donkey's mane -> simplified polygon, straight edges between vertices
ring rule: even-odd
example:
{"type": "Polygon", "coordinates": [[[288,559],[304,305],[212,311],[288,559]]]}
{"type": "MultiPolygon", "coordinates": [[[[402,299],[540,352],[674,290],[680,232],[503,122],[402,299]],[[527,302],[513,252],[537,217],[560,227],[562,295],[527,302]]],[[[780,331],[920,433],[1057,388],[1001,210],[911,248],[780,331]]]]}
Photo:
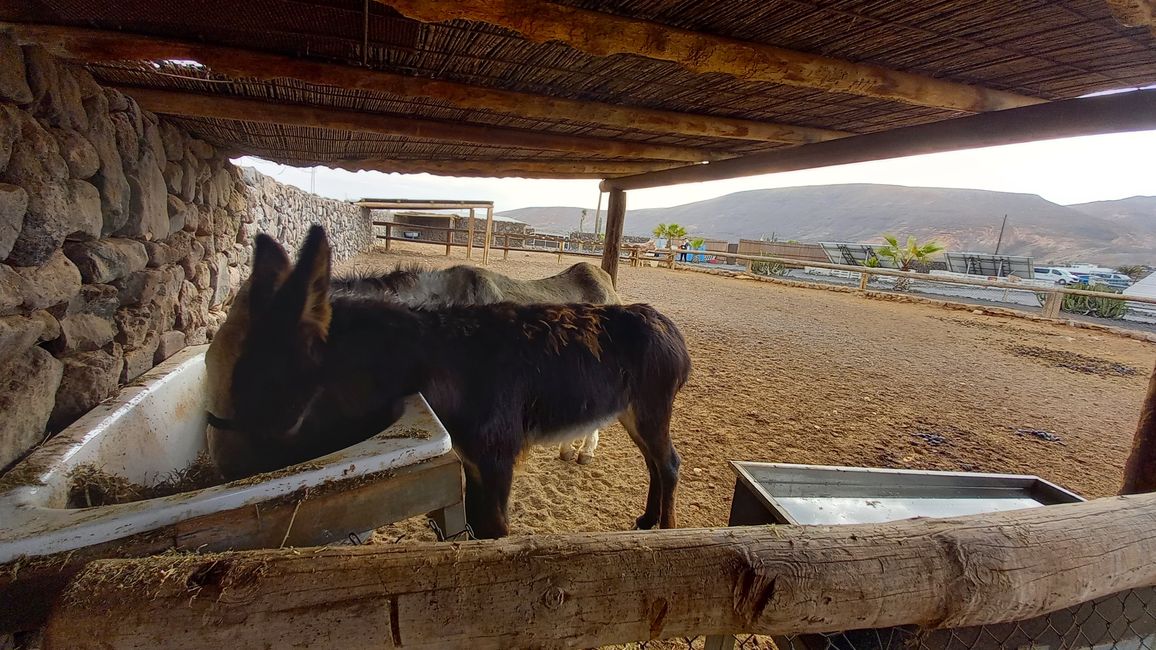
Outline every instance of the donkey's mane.
{"type": "Polygon", "coordinates": [[[374,295],[378,297],[393,296],[401,289],[413,286],[417,282],[419,274],[430,271],[427,267],[419,263],[399,263],[392,270],[382,273],[376,273],[366,270],[356,270],[332,277],[330,285],[330,294],[335,297],[374,295]]]}

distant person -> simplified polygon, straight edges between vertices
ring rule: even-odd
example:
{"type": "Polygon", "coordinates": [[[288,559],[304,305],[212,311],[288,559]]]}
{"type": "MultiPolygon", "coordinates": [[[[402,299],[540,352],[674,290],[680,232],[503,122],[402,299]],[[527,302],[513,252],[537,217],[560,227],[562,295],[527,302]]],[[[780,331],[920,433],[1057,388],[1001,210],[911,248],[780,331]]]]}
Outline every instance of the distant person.
{"type": "MultiPolygon", "coordinates": [[[[689,243],[684,241],[679,247],[680,250],[685,251],[690,249],[689,243]]],[[[683,252],[679,254],[679,262],[687,262],[687,253],[683,252]]]]}

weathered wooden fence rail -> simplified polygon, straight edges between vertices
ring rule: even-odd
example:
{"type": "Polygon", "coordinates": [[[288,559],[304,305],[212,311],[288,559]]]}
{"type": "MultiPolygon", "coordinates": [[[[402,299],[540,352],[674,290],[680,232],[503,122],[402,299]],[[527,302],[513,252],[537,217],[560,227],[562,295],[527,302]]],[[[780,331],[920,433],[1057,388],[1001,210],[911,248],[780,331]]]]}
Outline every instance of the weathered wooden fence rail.
{"type": "MultiPolygon", "coordinates": [[[[868,278],[878,276],[904,278],[918,281],[1023,291],[1045,294],[1045,316],[1058,317],[1061,297],[1065,295],[1075,295],[1156,305],[1156,298],[1143,297],[1060,287],[1042,287],[1010,281],[964,278],[890,269],[807,261],[788,258],[727,253],[713,256],[731,258],[752,263],[762,262],[778,264],[788,268],[816,268],[851,272],[861,274],[860,289],[866,289],[868,278]]],[[[675,255],[682,253],[704,254],[699,252],[665,248],[661,249],[652,249],[651,253],[667,255],[667,266],[673,266],[675,255]]]]}
{"type": "MultiPolygon", "coordinates": [[[[445,246],[445,255],[449,255],[453,247],[467,248],[466,259],[472,259],[473,247],[482,247],[484,242],[478,244],[473,230],[469,229],[428,226],[418,226],[394,222],[374,221],[373,226],[385,228],[385,233],[374,236],[377,240],[385,242],[384,249],[389,252],[393,241],[417,243],[445,246]],[[429,239],[411,239],[394,235],[393,231],[398,229],[425,232],[445,232],[448,241],[440,241],[429,239]],[[453,241],[454,234],[467,234],[464,242],[453,241]]],[[[558,254],[560,259],[562,255],[601,258],[603,254],[597,250],[566,250],[564,244],[590,245],[590,243],[577,240],[538,235],[529,235],[517,233],[491,233],[491,249],[503,250],[503,259],[508,259],[509,251],[522,252],[558,254]],[[559,244],[559,250],[535,247],[510,245],[510,239],[525,241],[536,240],[559,244]]],[[[632,260],[637,258],[637,254],[625,249],[620,254],[621,259],[632,260]]]]}
{"type": "Polygon", "coordinates": [[[673,636],[741,633],[792,634],[907,625],[941,628],[1019,621],[1125,590],[1156,585],[1156,493],[952,519],[917,519],[885,524],[821,527],[763,527],[556,535],[480,542],[242,552],[207,556],[173,556],[93,562],[69,586],[55,606],[45,637],[45,648],[127,648],[404,647],[419,648],[586,647],[673,636]]]}

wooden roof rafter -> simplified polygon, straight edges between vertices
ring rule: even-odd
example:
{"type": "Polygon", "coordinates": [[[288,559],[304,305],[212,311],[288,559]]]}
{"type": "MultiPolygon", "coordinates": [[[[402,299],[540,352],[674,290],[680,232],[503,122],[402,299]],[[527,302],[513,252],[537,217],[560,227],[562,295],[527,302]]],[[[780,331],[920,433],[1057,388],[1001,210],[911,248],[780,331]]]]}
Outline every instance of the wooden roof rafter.
{"type": "Polygon", "coordinates": [[[498,127],[445,122],[394,115],[297,104],[289,104],[265,100],[122,86],[118,90],[133,97],[142,108],[161,114],[289,125],[391,135],[537,150],[558,151],[585,154],[595,153],[615,157],[695,162],[721,158],[717,154],[701,149],[651,144],[637,141],[567,135],[498,127]]]}
{"type": "Polygon", "coordinates": [[[303,82],[352,90],[379,91],[405,97],[421,97],[446,102],[461,109],[481,109],[533,119],[564,119],[598,124],[609,128],[634,129],[659,133],[793,144],[815,142],[849,136],[850,132],[763,121],[626,106],[593,101],[581,101],[413,76],[210,44],[75,27],[0,22],[0,29],[11,31],[22,42],[40,44],[57,56],[89,63],[147,60],[195,60],[215,72],[232,77],[266,80],[289,78],[303,82]]]}
{"type": "Polygon", "coordinates": [[[685,183],[709,181],[935,153],[1080,136],[1139,131],[1156,129],[1156,90],[1138,90],[1106,95],[1065,100],[893,129],[888,131],[781,149],[701,165],[689,166],[605,180],[601,185],[602,191],[643,189],[685,183]]]}
{"type": "Polygon", "coordinates": [[[849,94],[947,110],[976,113],[1044,103],[1043,99],[914,74],[870,64],[864,64],[767,45],[706,34],[627,17],[576,8],[542,0],[374,0],[412,19],[430,23],[464,20],[489,24],[514,31],[532,42],[556,41],[595,56],[623,54],[674,62],[696,73],[723,73],[746,79],[849,94]]]}

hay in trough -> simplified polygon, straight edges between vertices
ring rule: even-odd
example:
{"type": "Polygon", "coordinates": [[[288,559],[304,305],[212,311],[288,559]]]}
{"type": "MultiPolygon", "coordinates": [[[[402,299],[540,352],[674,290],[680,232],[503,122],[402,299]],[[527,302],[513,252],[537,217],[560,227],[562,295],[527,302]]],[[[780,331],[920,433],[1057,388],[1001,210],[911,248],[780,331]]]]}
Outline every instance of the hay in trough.
{"type": "Polygon", "coordinates": [[[189,466],[172,472],[163,480],[152,485],[141,485],[107,472],[92,464],[80,465],[69,474],[69,507],[82,508],[127,503],[168,496],[209,487],[220,483],[221,479],[209,457],[202,452],[189,466]]]}

